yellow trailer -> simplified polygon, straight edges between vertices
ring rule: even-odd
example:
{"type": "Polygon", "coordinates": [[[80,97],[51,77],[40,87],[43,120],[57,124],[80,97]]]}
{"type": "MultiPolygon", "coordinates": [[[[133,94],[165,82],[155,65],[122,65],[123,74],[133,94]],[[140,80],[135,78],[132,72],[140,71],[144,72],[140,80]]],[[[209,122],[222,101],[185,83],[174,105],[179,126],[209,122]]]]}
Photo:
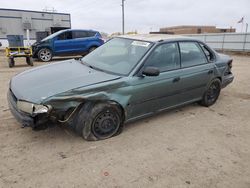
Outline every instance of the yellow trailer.
{"type": "Polygon", "coordinates": [[[15,60],[14,60],[15,58],[24,57],[26,58],[26,63],[31,66],[33,66],[32,52],[32,48],[30,47],[7,47],[5,51],[6,52],[6,56],[8,59],[8,63],[10,68],[15,66],[15,60]]]}

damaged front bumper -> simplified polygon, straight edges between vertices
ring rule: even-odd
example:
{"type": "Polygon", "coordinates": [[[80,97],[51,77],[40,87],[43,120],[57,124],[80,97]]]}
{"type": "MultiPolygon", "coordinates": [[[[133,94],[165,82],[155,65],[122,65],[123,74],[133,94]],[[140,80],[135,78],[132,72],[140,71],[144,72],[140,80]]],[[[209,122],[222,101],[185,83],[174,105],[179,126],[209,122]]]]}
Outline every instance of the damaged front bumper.
{"type": "Polygon", "coordinates": [[[36,127],[47,122],[48,120],[50,110],[51,112],[51,108],[50,106],[38,105],[24,101],[19,101],[15,96],[11,90],[9,90],[8,95],[8,100],[9,108],[14,117],[16,118],[18,122],[22,124],[23,126],[27,126],[35,128],[36,127]]]}

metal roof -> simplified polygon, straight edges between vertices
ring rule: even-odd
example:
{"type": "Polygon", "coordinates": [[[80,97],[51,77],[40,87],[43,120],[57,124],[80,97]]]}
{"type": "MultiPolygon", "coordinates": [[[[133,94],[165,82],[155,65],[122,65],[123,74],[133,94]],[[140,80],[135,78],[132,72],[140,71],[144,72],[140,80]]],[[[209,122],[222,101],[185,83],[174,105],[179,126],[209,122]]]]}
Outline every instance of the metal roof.
{"type": "Polygon", "coordinates": [[[52,14],[68,15],[70,16],[70,14],[69,13],[65,13],[53,12],[39,11],[28,10],[18,9],[12,9],[4,8],[0,8],[0,11],[11,11],[24,12],[37,13],[52,14]]]}
{"type": "Polygon", "coordinates": [[[162,40],[168,40],[183,39],[185,40],[190,39],[192,38],[188,37],[179,35],[175,35],[161,34],[132,34],[130,35],[126,35],[118,36],[122,38],[127,38],[137,40],[141,40],[145,41],[156,42],[162,40]]]}

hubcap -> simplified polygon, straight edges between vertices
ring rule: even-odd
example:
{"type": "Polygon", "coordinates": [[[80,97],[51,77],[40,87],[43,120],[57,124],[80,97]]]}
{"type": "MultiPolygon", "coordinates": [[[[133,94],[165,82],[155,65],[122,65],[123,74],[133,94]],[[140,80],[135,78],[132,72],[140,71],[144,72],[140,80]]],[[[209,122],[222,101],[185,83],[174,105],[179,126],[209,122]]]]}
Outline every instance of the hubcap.
{"type": "Polygon", "coordinates": [[[98,137],[101,138],[111,137],[112,135],[116,133],[116,132],[119,127],[119,118],[117,114],[113,113],[110,111],[104,111],[106,112],[101,112],[95,119],[93,123],[93,134],[98,137]]]}
{"type": "Polygon", "coordinates": [[[49,61],[51,58],[51,54],[50,50],[44,49],[46,50],[42,50],[40,53],[40,59],[44,61],[49,61]]]}

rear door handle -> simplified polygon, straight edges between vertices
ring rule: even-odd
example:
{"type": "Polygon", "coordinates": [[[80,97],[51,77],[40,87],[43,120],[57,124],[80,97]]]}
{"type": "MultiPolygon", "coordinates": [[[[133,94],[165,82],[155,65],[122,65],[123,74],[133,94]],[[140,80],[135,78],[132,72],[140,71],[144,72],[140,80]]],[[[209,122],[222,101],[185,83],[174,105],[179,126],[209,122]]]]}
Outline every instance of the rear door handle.
{"type": "Polygon", "coordinates": [[[214,71],[213,70],[209,70],[208,73],[209,74],[213,74],[214,71]]]}
{"type": "Polygon", "coordinates": [[[177,77],[173,79],[174,84],[175,82],[179,82],[180,81],[180,77],[177,77]]]}

